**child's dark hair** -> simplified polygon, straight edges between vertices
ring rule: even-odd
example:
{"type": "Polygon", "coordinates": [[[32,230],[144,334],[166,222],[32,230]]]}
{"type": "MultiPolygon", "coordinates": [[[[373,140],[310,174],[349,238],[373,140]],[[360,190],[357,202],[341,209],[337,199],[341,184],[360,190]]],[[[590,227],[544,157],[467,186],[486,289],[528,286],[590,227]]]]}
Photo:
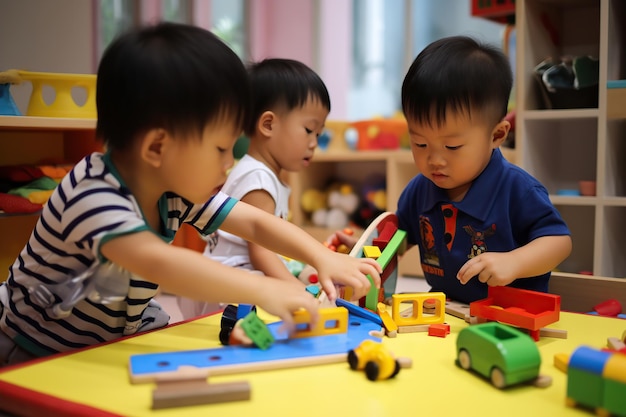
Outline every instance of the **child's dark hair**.
{"type": "Polygon", "coordinates": [[[296,60],[277,58],[271,58],[249,65],[248,70],[251,87],[251,110],[244,129],[246,134],[250,136],[254,134],[256,123],[264,111],[271,110],[277,111],[282,110],[289,111],[295,108],[304,106],[308,99],[318,100],[330,112],[330,98],[326,87],[319,75],[306,65],[296,60]]]}
{"type": "Polygon", "coordinates": [[[471,117],[480,116],[488,123],[497,124],[506,114],[513,81],[509,62],[506,56],[496,47],[480,43],[471,38],[463,36],[454,36],[435,41],[424,49],[416,58],[407,72],[402,87],[402,106],[405,117],[423,124],[441,126],[445,121],[447,111],[463,113],[471,117]]]}
{"type": "Polygon", "coordinates": [[[136,135],[154,128],[161,128],[184,136],[202,132],[208,123],[231,120],[237,125],[235,135],[240,134],[249,109],[249,84],[244,64],[230,48],[212,33],[201,28],[182,24],[164,22],[151,26],[133,30],[117,38],[105,51],[98,68],[96,98],[98,116],[97,125],[97,136],[102,139],[109,149],[123,149],[128,146],[136,135]]]}

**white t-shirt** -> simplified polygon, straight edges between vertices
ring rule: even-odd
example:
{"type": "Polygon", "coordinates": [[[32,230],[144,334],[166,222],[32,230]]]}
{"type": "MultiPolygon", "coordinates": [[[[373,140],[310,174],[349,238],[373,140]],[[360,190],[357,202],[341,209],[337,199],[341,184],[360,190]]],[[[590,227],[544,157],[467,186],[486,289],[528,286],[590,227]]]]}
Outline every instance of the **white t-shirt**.
{"type": "MultiPolygon", "coordinates": [[[[248,155],[244,155],[229,173],[227,180],[222,188],[222,192],[238,200],[242,199],[246,194],[256,190],[264,190],[270,194],[275,203],[275,215],[286,220],[288,216],[290,188],[286,185],[263,163],[248,155]]],[[[218,229],[217,231],[204,238],[207,242],[204,252],[204,255],[223,264],[252,271],[256,273],[261,271],[254,271],[249,254],[248,243],[239,237],[218,229]]],[[[207,314],[223,308],[221,304],[199,302],[182,297],[177,297],[178,304],[182,314],[185,319],[207,314]]]]}

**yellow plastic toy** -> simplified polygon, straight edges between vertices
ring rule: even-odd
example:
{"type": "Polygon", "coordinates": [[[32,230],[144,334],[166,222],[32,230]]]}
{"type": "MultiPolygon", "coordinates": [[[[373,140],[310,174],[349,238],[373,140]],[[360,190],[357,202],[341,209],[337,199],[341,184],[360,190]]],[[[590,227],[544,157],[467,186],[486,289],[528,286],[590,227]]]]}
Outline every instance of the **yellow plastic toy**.
{"type": "Polygon", "coordinates": [[[90,74],[67,74],[21,71],[21,69],[18,73],[22,81],[28,81],[32,83],[32,91],[26,114],[28,116],[55,117],[74,118],[95,119],[97,116],[95,100],[96,84],[96,75],[90,74]],[[44,98],[44,87],[48,87],[54,90],[55,96],[51,103],[47,104],[44,98]],[[76,101],[73,94],[80,96],[83,91],[86,96],[85,101],[82,105],[76,101]]]}
{"type": "Polygon", "coordinates": [[[392,294],[392,317],[398,326],[406,326],[426,324],[437,324],[445,322],[445,294],[441,292],[424,293],[392,294]],[[410,317],[402,317],[400,310],[401,303],[410,302],[413,304],[410,317]],[[426,300],[435,300],[435,312],[431,315],[424,315],[424,304],[426,300]]]}

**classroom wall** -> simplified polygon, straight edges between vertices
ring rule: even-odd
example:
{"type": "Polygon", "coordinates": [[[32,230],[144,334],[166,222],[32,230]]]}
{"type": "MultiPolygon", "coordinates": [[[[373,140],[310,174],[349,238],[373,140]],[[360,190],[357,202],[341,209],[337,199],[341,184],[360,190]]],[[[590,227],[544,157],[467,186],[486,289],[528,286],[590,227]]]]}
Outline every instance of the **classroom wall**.
{"type": "MultiPolygon", "coordinates": [[[[94,68],[92,27],[93,25],[92,2],[83,0],[56,0],[52,1],[42,0],[0,0],[0,71],[15,69],[43,72],[74,73],[94,73],[94,68]]],[[[25,111],[29,94],[25,87],[16,86],[20,88],[12,88],[12,93],[20,110],[25,111]]]]}

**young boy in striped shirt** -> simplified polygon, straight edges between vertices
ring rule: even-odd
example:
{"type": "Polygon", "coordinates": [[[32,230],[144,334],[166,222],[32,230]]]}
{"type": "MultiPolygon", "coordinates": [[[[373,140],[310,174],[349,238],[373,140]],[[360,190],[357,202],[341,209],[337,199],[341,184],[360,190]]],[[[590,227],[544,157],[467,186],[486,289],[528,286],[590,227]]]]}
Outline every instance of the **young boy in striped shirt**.
{"type": "Polygon", "coordinates": [[[0,366],[81,348],[166,325],[170,317],[152,300],[158,289],[203,301],[255,304],[284,321],[287,329],[293,329],[292,313],[304,307],[315,320],[318,303],[296,280],[258,279],[249,272],[219,264],[194,251],[169,245],[181,223],[189,223],[205,236],[219,228],[284,255],[313,265],[329,298],[336,298],[334,283],[354,287],[356,298],[365,295],[370,285],[365,274],[371,274],[378,286],[380,268],[372,260],[352,258],[330,251],[299,228],[271,214],[238,201],[219,191],[233,162],[232,148],[248,115],[249,87],[245,68],[237,56],[212,33],[196,27],[172,23],[163,23],[127,33],[113,42],[103,56],[98,71],[96,104],[98,111],[97,134],[106,146],[106,153],[94,153],[83,158],[62,181],[45,206],[26,246],[9,270],[8,278],[0,287],[0,366]]]}

